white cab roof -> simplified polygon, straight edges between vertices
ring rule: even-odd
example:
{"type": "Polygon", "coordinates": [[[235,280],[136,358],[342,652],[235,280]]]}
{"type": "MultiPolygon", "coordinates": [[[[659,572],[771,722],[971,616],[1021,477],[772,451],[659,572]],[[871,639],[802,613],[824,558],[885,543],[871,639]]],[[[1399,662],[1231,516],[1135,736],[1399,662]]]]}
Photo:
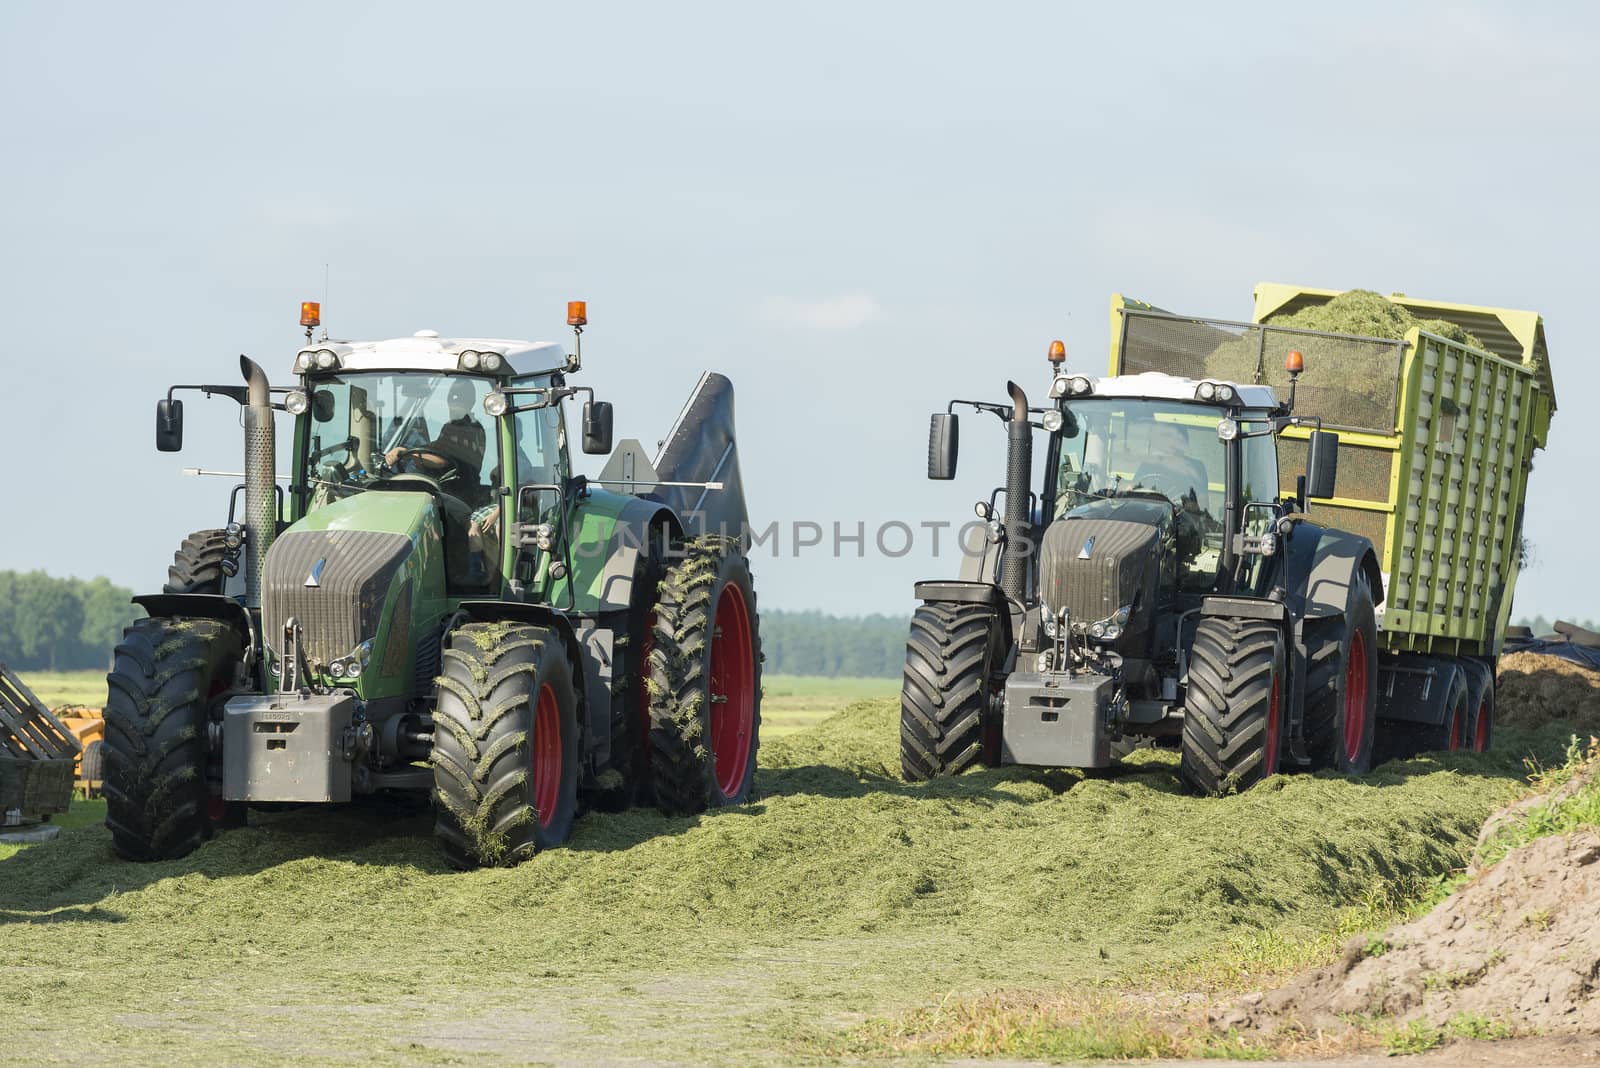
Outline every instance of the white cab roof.
{"type": "Polygon", "coordinates": [[[488,338],[442,338],[435,331],[423,330],[409,337],[375,341],[321,341],[301,348],[296,354],[329,350],[336,354],[344,371],[412,370],[457,372],[461,354],[470,351],[500,353],[507,365],[499,374],[525,374],[564,366],[566,359],[564,347],[560,343],[488,338]]]}
{"type": "MultiPolygon", "coordinates": [[[[1097,396],[1184,401],[1195,401],[1197,388],[1204,379],[1193,379],[1156,372],[1144,372],[1138,374],[1100,377],[1068,374],[1057,377],[1087,377],[1095,384],[1091,395],[1097,396]]],[[[1240,407],[1274,409],[1279,402],[1270,386],[1227,382],[1240,397],[1240,407]]],[[[1221,379],[1208,379],[1213,382],[1226,382],[1221,379]]]]}

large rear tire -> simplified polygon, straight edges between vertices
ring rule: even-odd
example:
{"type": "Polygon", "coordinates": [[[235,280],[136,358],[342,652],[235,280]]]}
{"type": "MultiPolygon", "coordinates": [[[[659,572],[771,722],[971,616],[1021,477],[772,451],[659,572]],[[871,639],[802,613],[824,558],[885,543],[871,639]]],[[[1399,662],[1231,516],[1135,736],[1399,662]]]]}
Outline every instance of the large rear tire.
{"type": "Polygon", "coordinates": [[[918,607],[912,616],[903,677],[900,728],[900,744],[903,776],[909,781],[923,781],[939,775],[957,774],[983,762],[985,755],[985,731],[990,693],[990,680],[998,653],[996,635],[999,626],[995,612],[989,605],[959,602],[929,602],[918,607]]]}
{"type": "Polygon", "coordinates": [[[1193,791],[1210,797],[1244,790],[1277,771],[1282,741],[1285,650],[1281,629],[1269,622],[1207,616],[1200,621],[1190,655],[1180,761],[1180,776],[1193,791]]]}
{"type": "Polygon", "coordinates": [[[162,591],[166,594],[223,594],[228,575],[229,553],[224,541],[225,533],[221,528],[196,531],[183,540],[175,555],[162,591]]]}
{"type": "Polygon", "coordinates": [[[649,656],[650,672],[650,765],[653,799],[658,808],[667,813],[691,813],[744,802],[750,796],[759,748],[761,662],[758,617],[748,561],[736,540],[710,536],[689,543],[681,557],[670,564],[660,585],[649,656]]]}
{"type": "Polygon", "coordinates": [[[1347,775],[1364,775],[1372,768],[1377,724],[1377,636],[1374,607],[1371,592],[1363,578],[1358,575],[1352,583],[1348,597],[1331,702],[1331,715],[1323,717],[1324,726],[1320,736],[1311,738],[1314,767],[1333,768],[1347,775]]]}
{"type": "Polygon", "coordinates": [[[579,725],[572,663],[560,634],[549,627],[498,623],[469,623],[452,632],[443,654],[434,719],[433,760],[437,833],[449,863],[460,869],[514,864],[568,839],[576,812],[579,765],[579,725]]]}
{"type": "Polygon", "coordinates": [[[212,791],[210,769],[210,707],[212,699],[230,687],[243,652],[240,636],[231,626],[211,620],[141,619],[130,626],[116,649],[113,669],[109,675],[105,718],[103,791],[108,805],[106,821],[115,851],[129,861],[172,860],[192,852],[216,830],[226,810],[212,791]]]}

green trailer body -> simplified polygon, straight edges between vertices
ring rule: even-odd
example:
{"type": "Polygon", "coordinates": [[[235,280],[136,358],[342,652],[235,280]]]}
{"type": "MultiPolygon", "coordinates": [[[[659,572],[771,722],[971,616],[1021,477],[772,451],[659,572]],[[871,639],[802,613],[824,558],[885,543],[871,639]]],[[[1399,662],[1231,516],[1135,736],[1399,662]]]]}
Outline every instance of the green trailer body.
{"type": "MultiPolygon", "coordinates": [[[[1545,445],[1555,401],[1542,320],[1533,312],[1425,301],[1395,294],[1390,300],[1421,318],[1446,320],[1471,332],[1481,349],[1413,327],[1400,339],[1334,334],[1273,325],[1273,320],[1333,300],[1342,291],[1263,283],[1257,287],[1251,322],[1182,317],[1122,296],[1113,297],[1111,374],[1158,371],[1190,377],[1265,382],[1287,395],[1286,354],[1301,350],[1307,367],[1298,384],[1296,412],[1317,417],[1340,434],[1338,496],[1311,508],[1316,522],[1366,536],[1376,549],[1385,581],[1379,640],[1385,652],[1490,657],[1499,654],[1521,561],[1525,493],[1535,451],[1545,445]]],[[[1280,438],[1281,489],[1289,494],[1304,467],[1308,428],[1291,427],[1280,438]]]]}

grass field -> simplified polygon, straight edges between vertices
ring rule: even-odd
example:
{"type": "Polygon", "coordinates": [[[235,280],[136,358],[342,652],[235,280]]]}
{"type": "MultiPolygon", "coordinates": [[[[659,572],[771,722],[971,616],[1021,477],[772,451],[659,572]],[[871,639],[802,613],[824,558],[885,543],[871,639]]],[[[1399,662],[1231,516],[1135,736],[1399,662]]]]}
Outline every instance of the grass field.
{"type": "Polygon", "coordinates": [[[64,705],[83,705],[101,707],[107,697],[106,671],[77,671],[72,672],[19,672],[18,676],[35,694],[46,707],[55,708],[64,705]]]}
{"type": "MultiPolygon", "coordinates": [[[[1240,796],[1205,800],[1182,794],[1169,756],[1153,752],[1119,777],[1003,768],[915,786],[899,780],[895,700],[881,697],[767,740],[752,804],[696,818],[665,818],[646,810],[584,816],[570,844],[516,868],[457,874],[444,868],[426,816],[362,807],[260,815],[180,861],[138,866],[115,860],[102,827],[82,825],[0,861],[0,1046],[15,1063],[586,1063],[595,1061],[703,1064],[826,1062],[892,1053],[901,1021],[998,991],[1096,990],[1178,975],[1207,983],[1325,951],[1334,937],[1414,899],[1462,862],[1482,817],[1520,788],[1523,752],[1560,757],[1563,734],[1500,735],[1495,755],[1428,758],[1387,766],[1365,780],[1284,775],[1240,796]]],[[[802,683],[783,694],[806,717],[802,683]]]]}

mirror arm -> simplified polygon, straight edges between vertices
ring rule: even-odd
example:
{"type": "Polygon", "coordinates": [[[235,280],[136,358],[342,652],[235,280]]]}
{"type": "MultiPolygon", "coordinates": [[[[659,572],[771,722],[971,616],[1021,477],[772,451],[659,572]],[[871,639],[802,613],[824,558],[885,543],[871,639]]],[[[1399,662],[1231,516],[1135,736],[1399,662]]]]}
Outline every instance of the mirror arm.
{"type": "Polygon", "coordinates": [[[201,391],[207,398],[216,395],[226,396],[242,406],[248,402],[248,387],[243,385],[179,384],[168,387],[166,399],[170,402],[174,399],[173,395],[176,391],[183,390],[201,391]]]}

